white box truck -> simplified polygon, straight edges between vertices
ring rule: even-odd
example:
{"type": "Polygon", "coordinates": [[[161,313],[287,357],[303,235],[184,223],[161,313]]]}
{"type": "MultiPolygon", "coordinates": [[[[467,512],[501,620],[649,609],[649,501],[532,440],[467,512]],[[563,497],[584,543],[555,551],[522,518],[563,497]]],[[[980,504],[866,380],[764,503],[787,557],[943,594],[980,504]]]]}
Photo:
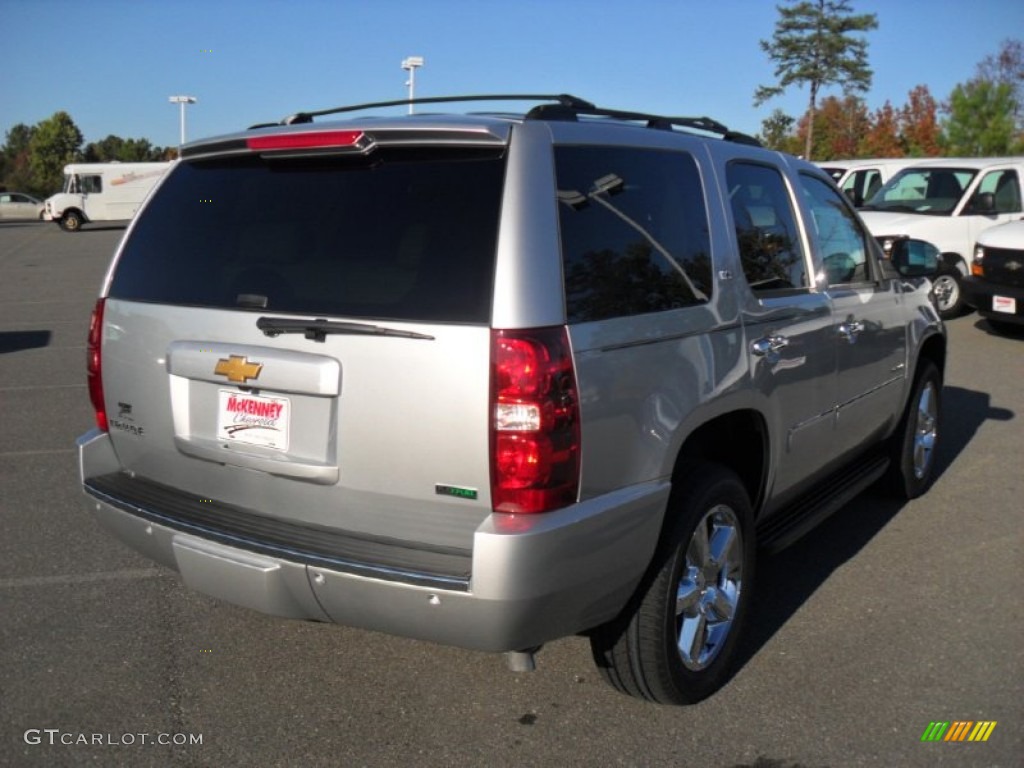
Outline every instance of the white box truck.
{"type": "Polygon", "coordinates": [[[63,190],[45,200],[45,218],[55,221],[66,231],[78,231],[85,222],[131,220],[151,190],[171,166],[172,162],[129,163],[113,162],[108,163],[75,163],[65,166],[63,190]]]}

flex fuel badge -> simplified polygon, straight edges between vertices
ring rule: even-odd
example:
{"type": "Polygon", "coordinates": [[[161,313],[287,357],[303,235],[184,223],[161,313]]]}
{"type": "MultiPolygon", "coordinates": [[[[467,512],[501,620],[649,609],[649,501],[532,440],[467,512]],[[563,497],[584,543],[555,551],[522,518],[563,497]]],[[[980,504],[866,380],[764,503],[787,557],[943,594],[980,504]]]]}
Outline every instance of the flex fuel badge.
{"type": "Polygon", "coordinates": [[[479,497],[477,489],[449,485],[441,484],[435,484],[435,494],[449,496],[470,500],[475,500],[479,497]]]}

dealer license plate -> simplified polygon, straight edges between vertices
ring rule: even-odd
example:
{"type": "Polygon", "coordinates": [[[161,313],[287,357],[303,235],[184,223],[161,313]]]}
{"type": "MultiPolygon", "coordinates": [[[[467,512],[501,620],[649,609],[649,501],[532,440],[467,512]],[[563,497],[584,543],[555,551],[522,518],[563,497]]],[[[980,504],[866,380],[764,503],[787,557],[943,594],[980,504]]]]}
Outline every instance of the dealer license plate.
{"type": "Polygon", "coordinates": [[[1012,297],[1007,297],[994,295],[992,301],[992,310],[995,312],[999,312],[1011,314],[1016,314],[1016,300],[1012,297]]]}
{"type": "Polygon", "coordinates": [[[287,451],[289,442],[290,399],[259,396],[231,390],[220,389],[219,393],[217,435],[220,440],[287,451]]]}

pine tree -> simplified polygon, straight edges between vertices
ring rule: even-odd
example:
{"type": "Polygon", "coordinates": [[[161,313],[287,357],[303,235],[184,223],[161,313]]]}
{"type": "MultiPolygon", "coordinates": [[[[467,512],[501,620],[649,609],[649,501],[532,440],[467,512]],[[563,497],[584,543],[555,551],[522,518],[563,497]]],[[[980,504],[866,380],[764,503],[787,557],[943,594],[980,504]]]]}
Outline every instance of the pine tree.
{"type": "Polygon", "coordinates": [[[873,73],[867,64],[866,40],[854,34],[876,29],[878,25],[876,14],[853,14],[847,0],[804,0],[788,6],[778,6],[780,16],[771,41],[761,40],[761,47],[776,64],[777,86],[759,86],[755,93],[755,106],[780,94],[790,85],[807,85],[809,89],[809,104],[806,117],[808,129],[805,145],[805,156],[810,160],[813,143],[813,125],[819,91],[828,85],[840,85],[846,94],[869,89],[873,73]]]}

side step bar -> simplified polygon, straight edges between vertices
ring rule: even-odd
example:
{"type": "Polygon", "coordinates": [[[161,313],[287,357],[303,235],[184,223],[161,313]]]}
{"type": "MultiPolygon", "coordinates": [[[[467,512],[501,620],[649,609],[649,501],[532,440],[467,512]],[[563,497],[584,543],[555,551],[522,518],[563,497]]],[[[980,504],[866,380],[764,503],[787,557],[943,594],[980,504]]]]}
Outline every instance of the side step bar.
{"type": "Polygon", "coordinates": [[[865,458],[853,469],[831,476],[810,492],[791,505],[780,510],[758,525],[757,531],[760,548],[770,553],[778,552],[796,541],[810,531],[823,520],[844,506],[884,475],[889,465],[889,459],[883,456],[865,458]]]}

